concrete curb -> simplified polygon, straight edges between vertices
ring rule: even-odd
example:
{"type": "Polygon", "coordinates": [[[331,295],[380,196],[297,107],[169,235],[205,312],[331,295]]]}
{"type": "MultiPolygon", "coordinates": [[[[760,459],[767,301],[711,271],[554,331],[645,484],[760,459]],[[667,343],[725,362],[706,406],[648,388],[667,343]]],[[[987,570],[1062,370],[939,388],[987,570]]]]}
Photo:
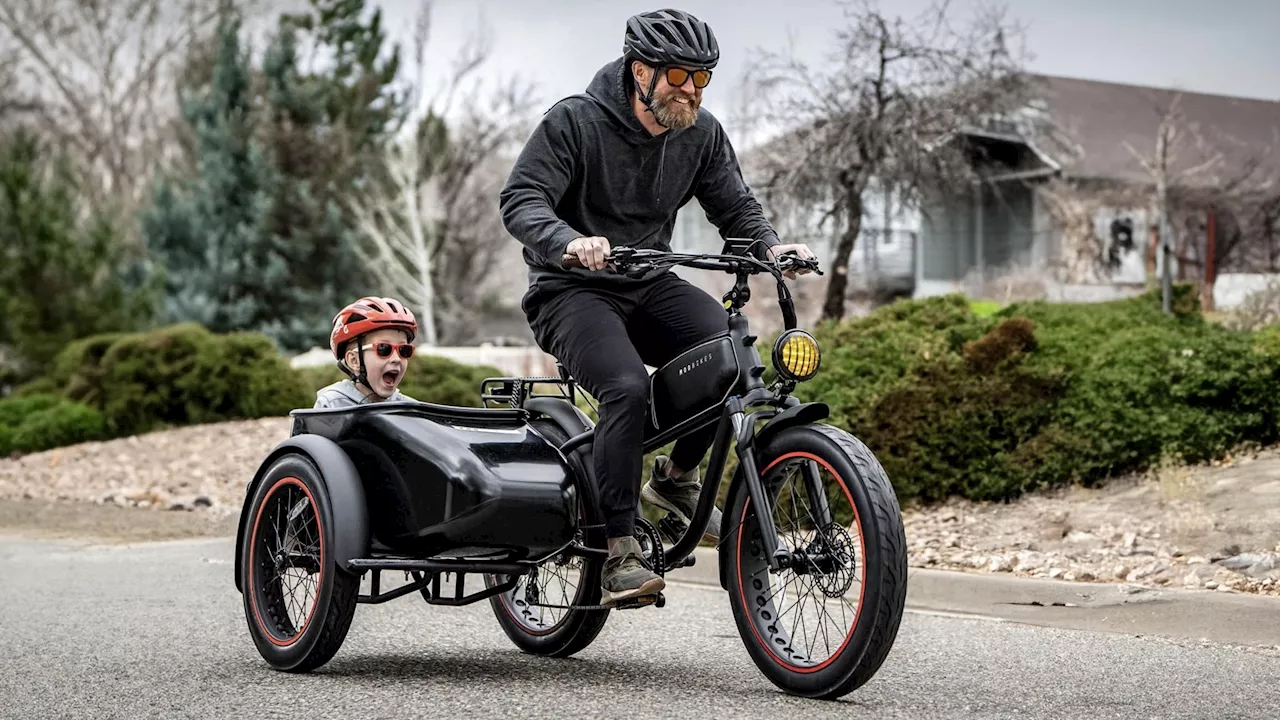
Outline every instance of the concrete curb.
{"type": "MultiPolygon", "coordinates": [[[[909,569],[907,609],[918,613],[955,615],[1056,628],[1143,635],[1231,644],[1280,648],[1280,598],[1191,589],[1154,589],[1125,585],[1026,578],[1016,576],[913,568],[909,569]]],[[[701,546],[695,550],[695,566],[674,571],[667,576],[670,581],[719,587],[717,550],[701,546]]]]}

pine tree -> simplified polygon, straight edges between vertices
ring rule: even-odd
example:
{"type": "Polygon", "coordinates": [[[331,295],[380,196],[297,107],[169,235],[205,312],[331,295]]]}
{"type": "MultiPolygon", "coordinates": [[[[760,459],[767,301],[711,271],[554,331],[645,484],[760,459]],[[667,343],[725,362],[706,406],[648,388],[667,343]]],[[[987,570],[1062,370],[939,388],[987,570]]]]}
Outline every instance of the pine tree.
{"type": "Polygon", "coordinates": [[[363,21],[364,0],[311,0],[311,14],[284,15],[263,61],[266,112],[261,136],[280,178],[274,186],[270,230],[280,244],[295,249],[297,260],[291,286],[299,299],[306,297],[309,334],[302,332],[290,341],[298,346],[324,344],[327,340],[328,324],[337,308],[360,296],[374,293],[378,288],[356,253],[356,223],[342,201],[357,187],[372,182],[384,144],[402,120],[403,99],[391,87],[399,67],[399,48],[394,46],[386,59],[380,58],[385,39],[379,10],[363,21]],[[315,43],[318,54],[325,58],[323,68],[315,71],[302,67],[299,46],[306,42],[315,43]]]}
{"type": "Polygon", "coordinates": [[[183,97],[183,112],[194,140],[194,176],[161,181],[152,208],[143,218],[144,233],[153,260],[161,266],[166,286],[165,320],[198,322],[219,333],[243,329],[264,332],[285,347],[297,347],[296,336],[308,333],[307,298],[291,291],[292,278],[305,258],[269,230],[276,205],[274,190],[280,178],[255,133],[253,78],[247,54],[240,48],[240,17],[225,9],[220,21],[213,72],[207,84],[183,97]]]}
{"type": "Polygon", "coordinates": [[[0,316],[3,320],[0,342],[11,345],[24,368],[23,376],[43,372],[44,367],[67,342],[94,334],[139,329],[149,324],[154,297],[152,286],[131,287],[125,278],[133,261],[123,249],[118,228],[112,224],[110,208],[86,216],[82,209],[88,204],[68,156],[53,153],[35,134],[20,128],[0,145],[0,316]]]}

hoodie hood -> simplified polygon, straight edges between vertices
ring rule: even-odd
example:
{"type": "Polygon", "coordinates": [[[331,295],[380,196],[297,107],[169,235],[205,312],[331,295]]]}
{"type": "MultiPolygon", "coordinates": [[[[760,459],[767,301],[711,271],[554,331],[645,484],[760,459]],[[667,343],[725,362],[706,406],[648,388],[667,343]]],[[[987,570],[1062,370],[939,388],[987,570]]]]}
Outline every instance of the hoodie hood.
{"type": "Polygon", "coordinates": [[[626,71],[624,59],[619,57],[599,69],[586,88],[586,95],[598,105],[615,127],[627,130],[621,136],[632,145],[665,139],[672,131],[668,130],[660,136],[653,136],[644,127],[636,116],[630,100],[631,81],[626,71]]]}

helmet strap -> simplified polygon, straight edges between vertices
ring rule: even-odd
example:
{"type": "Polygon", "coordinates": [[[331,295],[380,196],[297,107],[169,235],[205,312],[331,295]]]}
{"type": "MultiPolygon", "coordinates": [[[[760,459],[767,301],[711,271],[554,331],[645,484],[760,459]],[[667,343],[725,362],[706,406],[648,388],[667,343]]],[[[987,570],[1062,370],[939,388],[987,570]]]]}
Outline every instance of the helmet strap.
{"type": "Polygon", "coordinates": [[[361,349],[363,336],[358,336],[350,342],[356,343],[359,372],[355,373],[343,362],[338,363],[339,367],[356,385],[362,385],[373,390],[367,376],[367,368],[363,358],[363,349],[361,349]]]}
{"type": "Polygon", "coordinates": [[[668,128],[657,117],[652,108],[653,95],[656,89],[658,69],[653,67],[654,71],[652,74],[646,90],[642,92],[637,83],[636,87],[636,91],[640,100],[650,114],[654,116],[654,121],[658,123],[661,127],[668,128]]]}

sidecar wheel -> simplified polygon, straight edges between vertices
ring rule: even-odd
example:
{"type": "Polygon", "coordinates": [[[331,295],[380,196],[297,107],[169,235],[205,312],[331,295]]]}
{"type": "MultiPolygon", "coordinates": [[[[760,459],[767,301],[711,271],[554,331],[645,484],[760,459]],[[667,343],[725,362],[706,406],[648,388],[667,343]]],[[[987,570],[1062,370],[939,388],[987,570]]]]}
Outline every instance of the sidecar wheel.
{"type": "Polygon", "coordinates": [[[342,645],[356,609],[360,578],[335,565],[332,549],[333,528],[329,527],[329,501],[318,470],[306,456],[291,454],[280,458],[269,468],[252,499],[241,565],[244,608],[251,636],[260,654],[274,669],[305,673],[327,663],[342,645]]]}
{"type": "Polygon", "coordinates": [[[728,500],[721,560],[727,564],[728,594],[738,630],[751,658],[766,677],[785,692],[810,698],[837,699],[864,685],[877,672],[894,643],[903,614],[907,583],[906,541],[899,504],[885,472],[870,450],[850,434],[822,424],[784,429],[759,449],[758,462],[782,545],[793,553],[794,566],[771,572],[760,541],[759,519],[744,482],[736,482],[728,500]],[[816,470],[834,521],[828,525],[815,522],[802,474],[805,465],[816,470]]]}
{"type": "MultiPolygon", "coordinates": [[[[602,596],[601,578],[604,559],[555,556],[536,567],[536,583],[532,573],[523,577],[512,590],[489,599],[498,622],[511,641],[523,652],[550,657],[568,657],[587,647],[598,635],[608,618],[608,610],[585,610],[546,606],[598,605],[602,596]]],[[[578,483],[580,524],[592,524],[586,520],[598,505],[594,485],[588,479],[578,483]]],[[[531,421],[531,425],[550,442],[561,445],[569,438],[557,424],[542,418],[531,421]]],[[[589,547],[606,547],[602,530],[590,529],[580,532],[579,540],[589,547]]],[[[508,576],[485,576],[488,587],[500,584],[508,576]]],[[[571,459],[571,463],[579,472],[578,463],[571,459]]]]}

